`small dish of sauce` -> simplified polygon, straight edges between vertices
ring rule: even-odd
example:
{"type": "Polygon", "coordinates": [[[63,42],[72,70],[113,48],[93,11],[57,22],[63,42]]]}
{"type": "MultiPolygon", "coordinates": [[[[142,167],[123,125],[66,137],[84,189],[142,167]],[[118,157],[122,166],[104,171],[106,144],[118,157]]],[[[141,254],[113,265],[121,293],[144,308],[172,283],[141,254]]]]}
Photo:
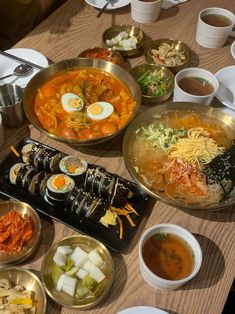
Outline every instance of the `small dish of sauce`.
{"type": "Polygon", "coordinates": [[[212,84],[207,80],[200,77],[185,77],[180,80],[179,79],[178,85],[183,91],[189,94],[199,96],[204,96],[212,94],[214,92],[214,88],[212,84]]]}
{"type": "Polygon", "coordinates": [[[203,22],[204,22],[209,25],[217,27],[226,27],[231,25],[232,23],[232,21],[227,17],[223,15],[217,14],[209,14],[205,15],[201,18],[203,22]]]}
{"type": "Polygon", "coordinates": [[[177,235],[169,233],[156,233],[147,239],[144,244],[142,249],[142,253],[144,261],[147,267],[156,275],[164,279],[171,280],[179,280],[188,277],[192,272],[195,265],[194,254],[192,249],[188,243],[183,239],[177,235]]]}

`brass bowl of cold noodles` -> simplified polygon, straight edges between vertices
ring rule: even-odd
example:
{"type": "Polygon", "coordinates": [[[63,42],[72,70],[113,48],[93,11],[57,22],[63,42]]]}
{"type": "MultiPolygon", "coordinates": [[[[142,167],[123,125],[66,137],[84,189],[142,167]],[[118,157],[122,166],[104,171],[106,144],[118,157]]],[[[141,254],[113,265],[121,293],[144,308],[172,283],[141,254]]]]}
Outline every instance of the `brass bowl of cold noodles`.
{"type": "Polygon", "coordinates": [[[131,75],[121,67],[110,62],[96,59],[79,58],[61,61],[52,65],[36,74],[26,87],[24,95],[24,108],[26,115],[31,123],[44,134],[56,140],[73,145],[91,145],[106,141],[121,133],[135,116],[141,104],[141,92],[139,86],[131,75]]]}
{"type": "Polygon", "coordinates": [[[153,64],[142,64],[134,67],[130,72],[140,86],[142,93],[142,99],[144,104],[151,105],[163,102],[170,98],[173,91],[174,85],[174,76],[172,72],[166,68],[162,66],[158,66],[153,64]]]}
{"type": "Polygon", "coordinates": [[[115,50],[116,50],[124,56],[129,57],[140,54],[142,50],[145,37],[144,32],[139,28],[133,25],[125,25],[121,24],[123,25],[114,25],[104,31],[102,35],[102,38],[104,45],[115,50]]]}
{"type": "Polygon", "coordinates": [[[182,102],[171,102],[152,107],[139,114],[126,130],[123,142],[123,153],[125,164],[130,174],[136,183],[151,196],[168,204],[185,210],[208,211],[221,209],[235,204],[235,146],[233,142],[235,135],[235,119],[220,110],[201,104],[182,102]]]}
{"type": "Polygon", "coordinates": [[[174,73],[176,73],[185,68],[189,66],[191,58],[191,51],[189,47],[183,42],[178,40],[164,38],[157,40],[153,41],[150,46],[146,48],[145,54],[145,58],[147,63],[160,65],[166,67],[174,73]]]}

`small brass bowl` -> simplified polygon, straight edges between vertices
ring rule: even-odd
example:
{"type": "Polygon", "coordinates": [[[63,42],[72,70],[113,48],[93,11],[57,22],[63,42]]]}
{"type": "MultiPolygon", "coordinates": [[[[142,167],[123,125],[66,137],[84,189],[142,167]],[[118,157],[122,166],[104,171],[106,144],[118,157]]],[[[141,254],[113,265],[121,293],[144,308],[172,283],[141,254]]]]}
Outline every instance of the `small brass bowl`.
{"type": "Polygon", "coordinates": [[[108,61],[121,66],[124,64],[124,60],[121,54],[117,51],[110,48],[106,48],[94,47],[95,48],[90,48],[83,51],[78,55],[78,58],[89,58],[100,59],[106,61],[108,61]],[[107,53],[104,58],[97,56],[94,54],[103,53],[107,53]]]}
{"type": "Polygon", "coordinates": [[[137,41],[137,46],[135,49],[131,49],[127,50],[115,48],[115,50],[119,51],[123,56],[127,56],[128,57],[136,55],[140,53],[143,46],[144,40],[144,32],[139,28],[135,26],[131,25],[115,25],[105,30],[103,34],[102,33],[102,38],[103,42],[107,47],[112,48],[112,47],[107,45],[106,41],[107,39],[109,40],[117,36],[120,32],[124,32],[125,31],[127,32],[129,36],[133,36],[136,37],[137,41]]]}
{"type": "MultiPolygon", "coordinates": [[[[136,66],[130,72],[136,80],[138,84],[138,78],[140,78],[145,72],[149,70],[151,74],[164,80],[166,80],[167,89],[166,93],[160,96],[152,96],[146,95],[142,93],[142,99],[145,104],[154,104],[163,102],[168,99],[171,95],[173,91],[174,85],[174,74],[168,69],[162,66],[155,65],[151,64],[144,64],[136,66]]],[[[140,87],[141,89],[141,84],[140,87]]]]}
{"type": "Polygon", "coordinates": [[[62,306],[79,309],[85,309],[93,307],[99,303],[105,296],[110,289],[113,281],[114,275],[114,267],[113,263],[112,258],[108,250],[102,243],[95,239],[89,236],[79,234],[65,238],[54,244],[48,252],[44,257],[41,268],[42,281],[49,296],[56,302],[62,306]],[[58,246],[64,246],[68,245],[75,249],[78,245],[82,249],[88,252],[96,248],[103,260],[106,265],[105,269],[101,271],[105,273],[106,278],[100,283],[99,291],[96,297],[92,298],[84,298],[80,300],[76,297],[72,297],[64,292],[58,292],[56,289],[56,284],[53,282],[52,277],[53,257],[55,253],[58,246]]]}
{"type": "Polygon", "coordinates": [[[22,285],[26,290],[31,291],[34,293],[34,297],[36,309],[36,314],[42,314],[46,313],[47,300],[45,291],[43,285],[35,274],[25,269],[17,267],[8,267],[4,268],[0,268],[0,279],[6,279],[10,281],[13,285],[22,285]]]}
{"type": "Polygon", "coordinates": [[[181,41],[170,39],[163,38],[165,39],[160,39],[155,41],[146,49],[145,56],[146,62],[152,64],[156,64],[164,66],[168,68],[174,73],[176,73],[185,68],[189,66],[191,57],[191,51],[189,47],[184,43],[181,41]],[[185,59],[181,64],[177,66],[173,65],[167,65],[163,63],[157,61],[156,59],[154,60],[152,56],[152,49],[160,49],[158,48],[164,44],[164,43],[168,44],[171,46],[171,50],[182,52],[185,57],[185,59]]]}
{"type": "Polygon", "coordinates": [[[18,212],[22,215],[28,214],[26,215],[28,215],[32,218],[34,226],[34,230],[35,232],[33,237],[30,241],[26,242],[25,243],[21,251],[22,252],[16,253],[18,252],[12,253],[0,252],[0,266],[8,265],[13,264],[19,263],[26,259],[27,258],[34,252],[38,245],[40,240],[41,232],[41,222],[39,217],[35,210],[30,206],[27,204],[23,202],[17,201],[4,201],[0,202],[0,217],[14,210],[18,212]]]}

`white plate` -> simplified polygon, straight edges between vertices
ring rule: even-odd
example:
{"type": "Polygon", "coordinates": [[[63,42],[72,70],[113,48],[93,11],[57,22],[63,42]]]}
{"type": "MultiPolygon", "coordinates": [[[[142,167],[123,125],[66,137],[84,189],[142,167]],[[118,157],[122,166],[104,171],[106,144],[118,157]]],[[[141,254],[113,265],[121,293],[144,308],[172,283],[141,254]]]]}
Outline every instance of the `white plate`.
{"type": "MultiPolygon", "coordinates": [[[[113,3],[114,4],[108,4],[108,7],[107,5],[106,10],[112,10],[124,7],[130,4],[131,0],[114,0],[113,3]]],[[[106,0],[85,0],[86,3],[96,8],[102,9],[107,2],[106,0]]]]}
{"type": "Polygon", "coordinates": [[[223,68],[216,73],[215,74],[218,80],[220,85],[218,90],[216,94],[216,98],[224,104],[224,105],[233,110],[235,110],[235,66],[231,66],[223,68]]]}
{"type": "MultiPolygon", "coordinates": [[[[14,48],[16,49],[12,49],[6,50],[6,52],[19,57],[27,61],[30,61],[43,67],[47,67],[48,65],[48,61],[45,56],[44,56],[40,53],[36,51],[31,49],[21,48],[14,48]]],[[[2,55],[0,55],[0,77],[13,73],[14,70],[16,66],[20,64],[21,62],[12,59],[2,55]]],[[[19,77],[13,76],[0,81],[0,85],[6,84],[6,83],[19,85],[23,88],[26,87],[26,86],[33,76],[41,70],[34,68],[33,67],[33,72],[30,72],[27,76],[21,77],[19,77]]]]}
{"type": "Polygon", "coordinates": [[[235,59],[235,39],[232,44],[230,49],[232,57],[235,59]]]}
{"type": "Polygon", "coordinates": [[[117,313],[119,314],[169,314],[169,313],[160,309],[158,309],[153,307],[145,306],[135,306],[137,307],[133,307],[125,309],[120,312],[117,313]]]}

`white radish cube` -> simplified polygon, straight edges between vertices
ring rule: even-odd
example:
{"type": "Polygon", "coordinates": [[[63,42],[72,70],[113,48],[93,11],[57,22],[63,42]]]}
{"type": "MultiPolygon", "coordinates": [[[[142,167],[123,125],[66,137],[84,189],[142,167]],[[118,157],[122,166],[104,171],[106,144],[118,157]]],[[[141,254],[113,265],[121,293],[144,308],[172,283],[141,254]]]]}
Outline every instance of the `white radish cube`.
{"type": "Polygon", "coordinates": [[[64,254],[56,251],[55,256],[54,254],[53,260],[58,266],[62,267],[66,264],[67,256],[64,254]]]}
{"type": "Polygon", "coordinates": [[[90,273],[94,270],[96,269],[96,265],[95,267],[89,260],[83,265],[83,269],[87,271],[89,273],[90,273]]]}
{"type": "Polygon", "coordinates": [[[91,251],[88,255],[89,260],[93,263],[92,264],[98,267],[101,267],[103,263],[103,261],[100,255],[96,249],[95,249],[91,251]]]}
{"type": "Polygon", "coordinates": [[[58,246],[57,248],[57,252],[61,253],[65,255],[67,255],[73,252],[73,251],[70,246],[58,246]]]}
{"type": "Polygon", "coordinates": [[[95,269],[90,272],[90,276],[94,279],[99,283],[104,280],[105,276],[101,270],[97,267],[95,267],[95,269]]]}
{"type": "MultiPolygon", "coordinates": [[[[76,278],[69,276],[65,274],[64,277],[63,281],[63,285],[70,286],[74,287],[73,286],[75,285],[76,287],[77,280],[76,278]]],[[[63,291],[63,287],[62,285],[62,289],[63,291]]]]}
{"type": "Polygon", "coordinates": [[[79,247],[77,247],[71,255],[70,257],[73,261],[75,266],[78,267],[82,267],[86,262],[88,259],[88,254],[79,247]]]}
{"type": "Polygon", "coordinates": [[[63,273],[59,278],[59,279],[56,286],[56,290],[59,292],[61,292],[64,280],[65,275],[63,273]]]}
{"type": "Polygon", "coordinates": [[[77,273],[76,276],[80,279],[81,279],[85,278],[88,274],[89,273],[85,270],[81,268],[77,273]]]}
{"type": "Polygon", "coordinates": [[[74,286],[63,285],[62,290],[66,293],[70,295],[72,297],[74,297],[75,293],[75,289],[76,285],[74,286]]]}

